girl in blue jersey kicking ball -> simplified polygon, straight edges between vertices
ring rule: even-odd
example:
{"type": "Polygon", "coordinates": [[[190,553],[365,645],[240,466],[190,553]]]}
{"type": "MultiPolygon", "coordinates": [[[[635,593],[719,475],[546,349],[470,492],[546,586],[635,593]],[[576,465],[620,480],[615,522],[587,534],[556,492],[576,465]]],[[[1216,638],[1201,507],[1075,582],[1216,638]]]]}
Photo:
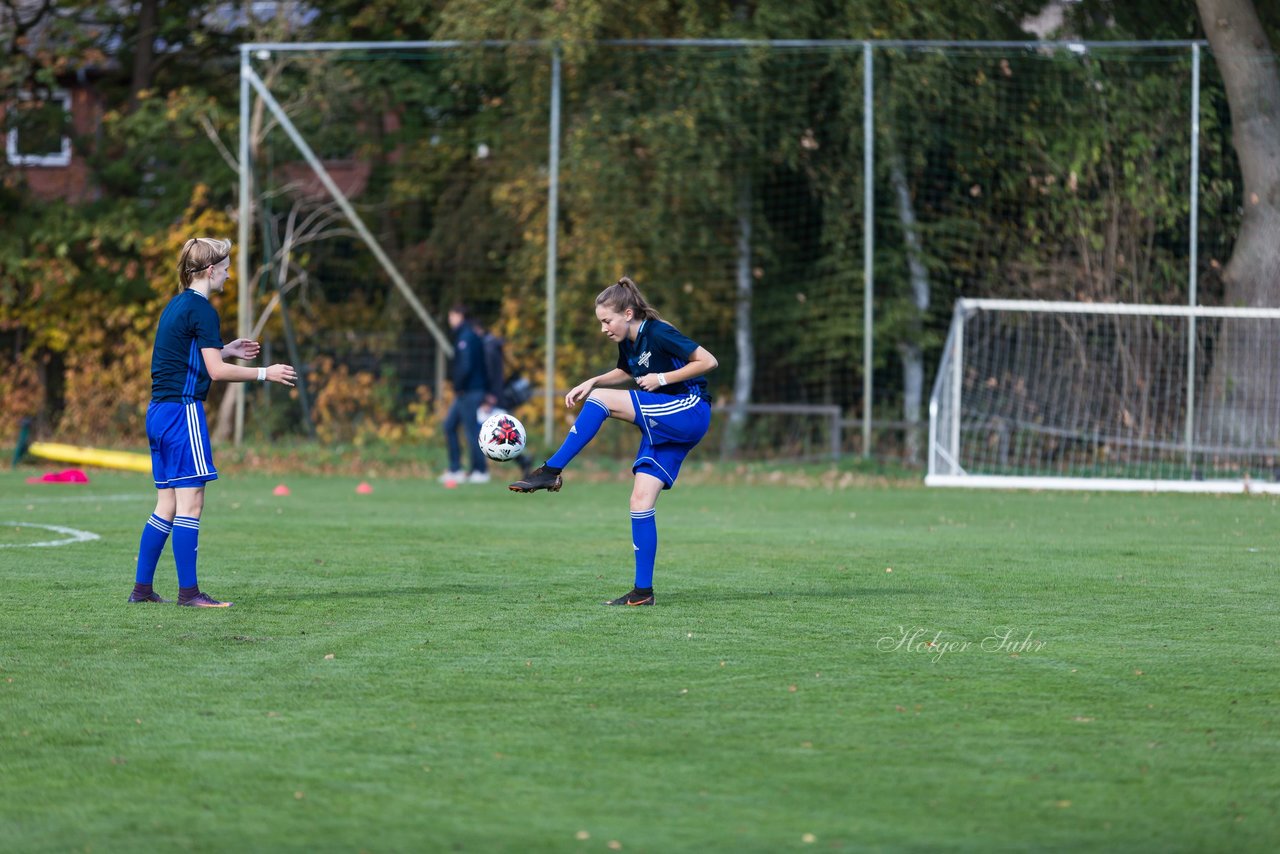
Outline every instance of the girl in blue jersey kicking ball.
{"type": "Polygon", "coordinates": [[[198,607],[229,607],[231,603],[218,601],[199,590],[196,568],[200,517],[202,513],[205,483],[219,477],[213,463],[204,406],[211,380],[235,382],[269,381],[292,387],[298,375],[292,366],[281,364],[259,369],[224,363],[224,358],[256,359],[261,345],[243,338],[223,346],[218,315],[210,302],[210,293],[221,293],[229,276],[231,241],[196,237],[184,243],[179,262],[180,293],[167,304],[159,319],[152,357],[152,399],[145,419],[158,495],[155,511],[144,525],[136,567],[135,587],[128,599],[129,603],[168,602],[153,591],[152,583],[161,552],[171,533],[179,586],[178,605],[198,607]]]}
{"type": "Polygon", "coordinates": [[[657,545],[655,506],[661,491],[673,487],[684,459],[705,435],[710,425],[710,396],[704,376],[718,366],[717,358],[663,320],[630,279],[623,277],[596,297],[596,315],[606,337],[618,344],[619,357],[615,368],[571,388],[564,399],[568,408],[585,400],[583,408],[559,450],[524,479],[508,486],[513,492],[558,491],[562,488],[561,470],[589,443],[609,416],[635,424],[641,433],[640,446],[632,467],[634,480],[630,503],[635,566],[634,588],[628,593],[605,604],[623,606],[646,606],[655,604],[652,581],[657,545]],[[628,385],[633,382],[639,389],[622,390],[599,387],[628,385]]]}

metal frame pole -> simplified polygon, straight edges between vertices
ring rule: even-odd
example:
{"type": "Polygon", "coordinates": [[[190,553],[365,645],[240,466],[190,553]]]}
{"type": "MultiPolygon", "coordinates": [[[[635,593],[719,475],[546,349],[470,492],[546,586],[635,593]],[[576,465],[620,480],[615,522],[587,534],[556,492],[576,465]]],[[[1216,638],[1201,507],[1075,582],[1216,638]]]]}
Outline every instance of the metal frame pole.
{"type": "Polygon", "coordinates": [[[874,235],[874,175],[873,48],[871,42],[863,42],[864,83],[863,88],[863,117],[864,243],[863,393],[862,457],[870,459],[873,409],[873,384],[872,375],[873,353],[874,235]]]}
{"type": "MultiPolygon", "coordinates": [[[[1200,111],[1200,73],[1201,57],[1200,44],[1192,44],[1192,82],[1190,152],[1191,157],[1189,231],[1189,307],[1196,308],[1198,301],[1198,203],[1200,111]]],[[[1196,392],[1195,372],[1197,339],[1197,318],[1193,313],[1189,318],[1188,328],[1186,424],[1185,428],[1186,464],[1191,467],[1193,454],[1196,392]]]]}
{"type": "Polygon", "coordinates": [[[335,201],[357,233],[368,247],[412,309],[436,339],[438,345],[448,356],[453,357],[453,347],[448,335],[443,331],[419,300],[340,188],[335,183],[322,163],[263,82],[250,67],[242,65],[242,75],[254,89],[307,162],[314,173],[335,201]]]}
{"type": "Polygon", "coordinates": [[[952,385],[951,416],[949,425],[950,451],[952,457],[951,466],[952,475],[961,473],[960,465],[961,457],[960,443],[961,439],[961,414],[963,383],[963,362],[965,331],[964,326],[970,313],[957,308],[954,330],[954,340],[952,385]]]}
{"type": "MultiPolygon", "coordinates": [[[[1038,41],[1014,40],[949,40],[891,39],[866,40],[830,39],[705,39],[646,38],[642,39],[602,39],[593,43],[609,46],[746,48],[767,47],[777,49],[839,48],[864,46],[869,44],[892,48],[994,48],[1029,51],[1064,49],[1185,47],[1193,44],[1206,45],[1206,40],[1060,40],[1038,41]]],[[[471,47],[504,48],[513,46],[546,47],[551,43],[540,39],[516,40],[489,39],[485,40],[425,40],[358,42],[337,41],[329,42],[271,42],[249,43],[247,48],[275,52],[301,52],[331,50],[394,51],[410,49],[453,49],[471,47]]]]}
{"type": "MultiPolygon", "coordinates": [[[[254,283],[250,281],[249,267],[250,257],[251,219],[253,215],[249,128],[250,116],[250,54],[247,46],[242,45],[240,60],[239,172],[239,214],[237,243],[238,335],[245,338],[252,336],[252,291],[254,283]]],[[[234,430],[234,444],[239,447],[243,440],[245,408],[245,383],[234,383],[231,388],[235,395],[234,430]]]]}

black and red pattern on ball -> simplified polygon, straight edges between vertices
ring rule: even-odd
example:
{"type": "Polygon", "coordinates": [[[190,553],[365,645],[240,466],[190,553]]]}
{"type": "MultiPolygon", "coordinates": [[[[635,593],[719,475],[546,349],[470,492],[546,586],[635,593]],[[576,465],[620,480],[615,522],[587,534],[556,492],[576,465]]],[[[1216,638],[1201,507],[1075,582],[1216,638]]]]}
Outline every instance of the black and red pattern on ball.
{"type": "Polygon", "coordinates": [[[502,444],[518,444],[519,440],[519,434],[514,424],[510,419],[504,418],[499,421],[492,432],[491,439],[491,443],[502,444]]]}

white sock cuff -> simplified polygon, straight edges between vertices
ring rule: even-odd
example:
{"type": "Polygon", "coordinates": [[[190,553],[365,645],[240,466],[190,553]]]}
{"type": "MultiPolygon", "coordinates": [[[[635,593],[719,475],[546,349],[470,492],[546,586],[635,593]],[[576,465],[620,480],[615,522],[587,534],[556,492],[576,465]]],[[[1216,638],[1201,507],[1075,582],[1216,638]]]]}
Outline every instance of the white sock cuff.
{"type": "Polygon", "coordinates": [[[148,519],[147,524],[165,534],[170,534],[172,527],[172,523],[154,514],[148,519]]]}

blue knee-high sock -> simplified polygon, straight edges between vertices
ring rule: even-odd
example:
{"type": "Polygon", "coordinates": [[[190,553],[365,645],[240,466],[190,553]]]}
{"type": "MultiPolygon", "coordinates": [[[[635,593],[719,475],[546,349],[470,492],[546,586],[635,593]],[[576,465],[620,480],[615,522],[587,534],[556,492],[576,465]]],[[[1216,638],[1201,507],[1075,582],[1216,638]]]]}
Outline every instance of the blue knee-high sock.
{"type": "Polygon", "coordinates": [[[200,521],[198,517],[175,516],[172,533],[173,549],[180,588],[198,588],[197,575],[197,557],[200,521]]]}
{"type": "Polygon", "coordinates": [[[551,458],[547,460],[547,466],[555,468],[563,468],[591,441],[609,415],[609,410],[604,404],[593,398],[588,398],[575,422],[561,446],[551,458]]]}
{"type": "Polygon", "coordinates": [[[631,518],[635,564],[635,579],[634,586],[639,589],[651,589],[658,541],[655,516],[656,510],[652,508],[645,511],[632,511],[631,518]]]}
{"type": "Polygon", "coordinates": [[[152,514],[143,528],[136,565],[135,583],[152,585],[158,562],[172,529],[172,523],[156,515],[152,514]]]}

